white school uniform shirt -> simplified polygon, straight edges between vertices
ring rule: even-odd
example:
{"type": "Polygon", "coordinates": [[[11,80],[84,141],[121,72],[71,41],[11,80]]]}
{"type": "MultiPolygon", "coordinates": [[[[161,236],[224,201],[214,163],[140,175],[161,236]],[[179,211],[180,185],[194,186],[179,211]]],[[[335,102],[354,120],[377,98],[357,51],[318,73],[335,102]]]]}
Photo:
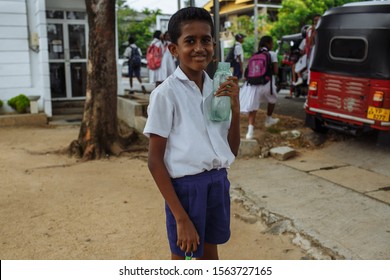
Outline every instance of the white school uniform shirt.
{"type": "Polygon", "coordinates": [[[142,56],[142,52],[140,48],[135,44],[134,43],[132,44],[126,48],[124,53],[124,57],[129,59],[130,61],[132,54],[132,48],[137,48],[138,51],[140,56],[142,56]]]}
{"type": "Polygon", "coordinates": [[[179,66],[171,76],[170,76],[151,93],[148,109],[148,118],[143,132],[148,137],[152,134],[156,134],[167,139],[167,143],[164,157],[164,161],[171,178],[177,178],[189,175],[197,174],[207,170],[225,168],[229,168],[235,157],[231,151],[230,147],[227,140],[228,131],[230,126],[230,120],[222,122],[213,122],[209,120],[209,114],[211,106],[212,88],[212,81],[205,71],[204,75],[203,92],[201,93],[195,82],[189,80],[179,66]]]}
{"type": "MultiPolygon", "coordinates": [[[[157,82],[161,82],[166,78],[164,75],[164,71],[162,66],[160,66],[160,67],[154,70],[150,69],[148,69],[149,71],[149,82],[152,83],[157,82]]],[[[154,45],[155,45],[160,48],[161,48],[161,53],[163,53],[164,49],[164,47],[162,41],[156,38],[154,38],[150,44],[149,46],[154,45]]]]}
{"type": "MultiPolygon", "coordinates": [[[[271,88],[270,81],[264,85],[250,85],[246,83],[241,87],[239,96],[240,100],[240,112],[246,114],[247,114],[253,111],[257,111],[262,103],[266,103],[275,104],[277,101],[277,92],[275,82],[275,78],[272,74],[272,95],[270,91],[271,88]]],[[[271,64],[278,62],[277,55],[275,51],[269,51],[271,62],[271,64]]]]}
{"type": "Polygon", "coordinates": [[[240,58],[242,63],[244,60],[244,53],[242,45],[240,42],[236,42],[235,44],[234,53],[234,58],[237,62],[238,58],[239,56],[240,58]]]}

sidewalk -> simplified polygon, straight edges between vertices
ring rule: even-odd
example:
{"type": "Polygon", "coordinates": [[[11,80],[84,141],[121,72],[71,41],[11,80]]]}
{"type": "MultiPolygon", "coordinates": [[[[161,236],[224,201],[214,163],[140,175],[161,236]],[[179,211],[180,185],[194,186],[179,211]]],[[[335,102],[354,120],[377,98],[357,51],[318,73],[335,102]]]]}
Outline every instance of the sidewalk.
{"type": "MultiPolygon", "coordinates": [[[[390,194],[388,190],[390,185],[390,175],[387,170],[390,165],[390,151],[382,155],[385,165],[374,170],[362,169],[358,164],[364,162],[365,158],[355,158],[361,155],[354,155],[349,157],[339,153],[337,147],[333,150],[326,150],[308,151],[295,158],[284,161],[278,161],[272,158],[260,159],[256,158],[236,160],[229,171],[229,176],[232,186],[233,199],[241,200],[252,213],[265,219],[271,226],[271,232],[278,234],[285,232],[291,232],[295,234],[294,242],[306,249],[315,259],[361,259],[365,260],[378,259],[390,260],[390,194]],[[336,159],[335,153],[340,160],[336,159]]],[[[371,159],[376,157],[371,154],[371,159]]]]}
{"type": "MultiPolygon", "coordinates": [[[[149,93],[155,88],[155,84],[154,83],[150,83],[148,82],[148,78],[143,78],[142,81],[143,81],[143,85],[148,93],[149,93]]],[[[141,85],[136,78],[133,78],[133,90],[137,93],[142,93],[142,90],[141,85]]],[[[130,85],[129,78],[127,77],[122,77],[122,86],[123,90],[130,90],[130,85]]]]}

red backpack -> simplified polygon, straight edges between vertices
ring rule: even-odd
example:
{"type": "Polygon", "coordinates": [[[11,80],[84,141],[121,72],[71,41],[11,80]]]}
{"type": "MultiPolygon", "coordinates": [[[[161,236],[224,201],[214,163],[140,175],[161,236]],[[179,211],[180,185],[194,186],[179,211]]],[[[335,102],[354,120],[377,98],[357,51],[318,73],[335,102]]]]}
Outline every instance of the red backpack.
{"type": "Polygon", "coordinates": [[[146,59],[147,61],[147,65],[149,69],[154,70],[158,69],[161,65],[162,57],[162,49],[159,47],[153,44],[154,45],[150,45],[147,49],[146,59]]]}

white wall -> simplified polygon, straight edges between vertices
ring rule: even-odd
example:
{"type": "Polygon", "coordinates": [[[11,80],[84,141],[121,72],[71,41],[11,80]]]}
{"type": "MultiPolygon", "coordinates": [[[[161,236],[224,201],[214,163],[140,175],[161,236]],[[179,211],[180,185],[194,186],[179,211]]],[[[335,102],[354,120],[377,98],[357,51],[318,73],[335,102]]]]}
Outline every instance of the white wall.
{"type": "Polygon", "coordinates": [[[24,89],[31,86],[30,57],[29,58],[28,41],[27,16],[26,5],[24,0],[0,0],[0,99],[4,101],[3,110],[10,110],[6,103],[7,100],[20,93],[20,89],[24,89]]]}
{"type": "Polygon", "coordinates": [[[65,1],[51,0],[0,0],[0,98],[3,102],[3,106],[0,110],[0,112],[11,112],[14,110],[7,105],[7,101],[11,98],[20,94],[41,96],[38,102],[39,110],[45,112],[49,117],[52,116],[52,109],[50,87],[50,77],[48,59],[48,49],[46,19],[46,10],[53,9],[67,10],[66,9],[85,11],[85,2],[80,0],[69,0],[65,1]],[[36,43],[31,40],[33,37],[37,38],[36,43]]]}
{"type": "Polygon", "coordinates": [[[38,102],[39,110],[51,116],[50,85],[48,65],[47,43],[46,34],[45,0],[0,0],[0,99],[4,102],[3,106],[0,110],[6,112],[11,112],[14,110],[7,105],[7,101],[11,98],[20,94],[25,94],[26,96],[37,95],[41,97],[38,102]],[[37,40],[34,43],[30,40],[33,34],[37,40]]]}

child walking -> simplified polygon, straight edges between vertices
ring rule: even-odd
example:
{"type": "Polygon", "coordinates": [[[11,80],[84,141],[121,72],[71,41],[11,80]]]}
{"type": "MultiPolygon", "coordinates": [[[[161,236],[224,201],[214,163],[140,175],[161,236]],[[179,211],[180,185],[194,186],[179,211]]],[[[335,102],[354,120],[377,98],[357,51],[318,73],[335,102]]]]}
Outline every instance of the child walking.
{"type": "MultiPolygon", "coordinates": [[[[263,85],[251,85],[246,82],[241,89],[240,95],[241,113],[248,114],[248,130],[246,135],[246,139],[252,139],[253,137],[256,114],[260,106],[261,102],[267,102],[267,110],[265,123],[265,127],[269,127],[276,124],[279,120],[278,118],[273,118],[272,116],[277,100],[277,92],[275,84],[275,80],[272,75],[272,79],[267,83],[263,85]]],[[[260,40],[258,48],[259,52],[264,51],[269,52],[270,56],[271,64],[270,66],[273,74],[277,76],[278,70],[278,65],[277,56],[275,52],[270,51],[273,47],[273,40],[271,36],[263,36],[260,40]]]]}
{"type": "Polygon", "coordinates": [[[212,81],[205,71],[213,57],[215,44],[213,40],[214,29],[211,15],[204,8],[188,7],[180,10],[171,17],[168,26],[168,31],[171,37],[170,52],[179,60],[179,68],[151,93],[148,109],[148,117],[144,132],[149,139],[148,167],[165,201],[167,235],[170,247],[172,259],[183,259],[188,255],[200,259],[219,259],[217,245],[227,242],[230,237],[230,209],[229,182],[226,169],[230,166],[238,152],[240,141],[240,117],[238,81],[236,77],[230,77],[220,87],[214,95],[219,96],[229,96],[231,100],[231,119],[223,122],[213,122],[208,119],[212,95],[212,81]]]}
{"type": "Polygon", "coordinates": [[[129,46],[125,49],[124,56],[124,57],[128,58],[128,69],[130,88],[130,93],[134,93],[133,84],[133,77],[137,78],[138,81],[141,86],[142,91],[145,95],[146,91],[145,87],[142,85],[141,72],[141,65],[140,61],[141,59],[142,53],[140,49],[135,43],[136,41],[134,37],[130,36],[128,39],[129,46]],[[139,64],[135,65],[131,63],[133,55],[138,56],[139,60],[139,64]]]}

